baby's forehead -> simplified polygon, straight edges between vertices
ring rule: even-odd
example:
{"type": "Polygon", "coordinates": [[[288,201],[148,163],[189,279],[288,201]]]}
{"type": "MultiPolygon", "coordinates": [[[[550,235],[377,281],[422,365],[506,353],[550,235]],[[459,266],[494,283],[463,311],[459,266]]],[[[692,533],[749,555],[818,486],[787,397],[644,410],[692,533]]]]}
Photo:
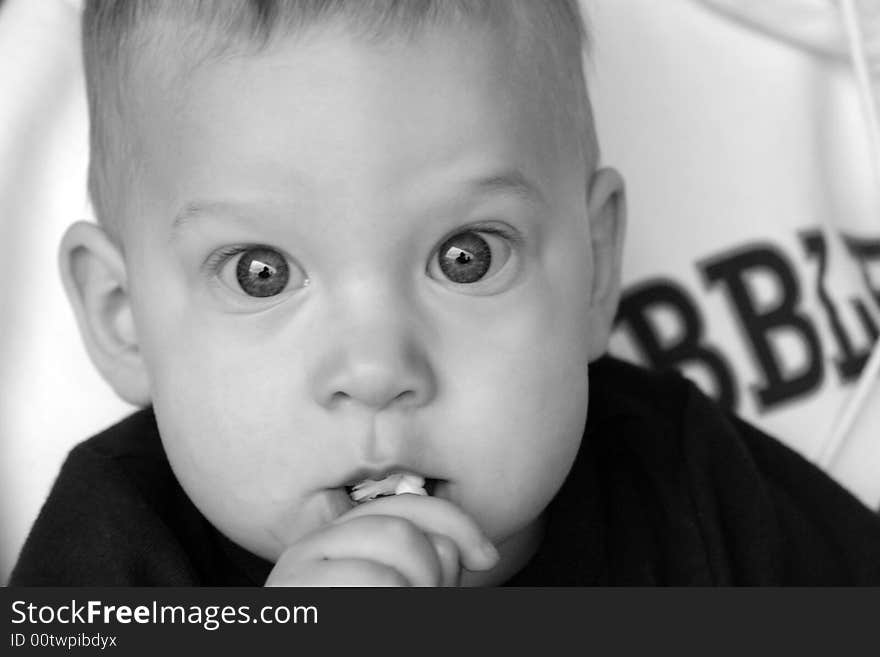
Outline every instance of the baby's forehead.
{"type": "MultiPolygon", "coordinates": [[[[190,3],[159,4],[154,14],[143,11],[144,19],[128,28],[132,35],[119,46],[118,63],[111,63],[108,71],[116,67],[122,75],[116,80],[129,96],[154,93],[156,85],[173,100],[192,72],[213,62],[265,54],[293,42],[306,46],[323,36],[343,34],[358,43],[379,48],[418,44],[435,32],[491,34],[485,42],[501,56],[517,63],[510,68],[520,78],[550,97],[555,109],[576,114],[583,85],[582,54],[586,39],[579,13],[573,21],[564,9],[573,2],[536,2],[521,0],[426,0],[422,2],[341,2],[266,2],[273,7],[274,18],[260,22],[244,11],[218,10],[224,3],[198,3],[198,9],[185,9],[190,3]]],[[[102,89],[102,95],[113,96],[113,85],[102,89]]]]}
{"type": "MultiPolygon", "coordinates": [[[[499,114],[509,111],[510,106],[526,102],[540,105],[548,123],[554,125],[557,137],[571,142],[573,133],[592,132],[592,123],[586,131],[577,119],[583,114],[577,99],[578,92],[567,84],[562,74],[554,74],[545,49],[522,44],[530,41],[516,36],[521,27],[509,21],[494,23],[457,21],[453,23],[427,24],[408,34],[387,33],[379,40],[352,29],[345,23],[323,24],[276,37],[259,47],[254,44],[238,46],[222,41],[215,47],[207,46],[207,53],[161,52],[156,57],[144,59],[141,67],[143,74],[131,76],[131,97],[140,99],[140,117],[148,120],[154,114],[147,108],[158,101],[176,111],[185,111],[181,104],[192,97],[193,80],[205,69],[232,63],[255,71],[261,64],[268,68],[288,66],[319,88],[331,73],[328,63],[344,57],[353,72],[352,86],[358,87],[358,80],[354,77],[359,67],[369,73],[378,72],[386,76],[389,97],[397,94],[405,82],[397,77],[396,60],[406,65],[415,61],[421,64],[420,77],[426,80],[436,77],[442,63],[412,56],[428,44],[446,38],[449,44],[447,50],[435,49],[441,58],[457,58],[468,68],[489,62],[494,77],[486,82],[506,88],[506,98],[495,98],[499,114]],[[323,58],[297,58],[297,50],[322,49],[323,58]],[[372,58],[373,54],[380,54],[382,59],[372,58]]],[[[425,97],[430,98],[430,90],[426,90],[425,97]]],[[[237,66],[225,69],[231,73],[237,66]]]]}
{"type": "MultiPolygon", "coordinates": [[[[144,56],[138,58],[130,70],[134,72],[143,71],[145,76],[132,76],[130,92],[136,94],[139,87],[148,87],[146,93],[153,93],[151,87],[162,85],[169,91],[185,87],[190,77],[202,68],[213,64],[234,61],[282,59],[284,52],[295,52],[296,48],[307,49],[331,42],[334,48],[343,48],[345,43],[366,53],[372,51],[405,55],[408,47],[416,49],[439,34],[451,37],[473,36],[472,40],[456,39],[457,48],[469,49],[474,56],[491,52],[494,57],[517,61],[511,68],[523,76],[535,72],[548,77],[552,65],[541,61],[542,53],[532,46],[539,41],[529,34],[534,28],[516,23],[509,19],[494,21],[479,20],[435,21],[408,27],[389,25],[378,31],[368,31],[361,25],[343,17],[288,29],[278,28],[267,37],[257,38],[207,32],[191,43],[182,43],[173,48],[166,48],[161,40],[145,47],[144,56]]],[[[298,67],[310,65],[297,62],[298,67]]],[[[430,68],[424,74],[431,75],[430,68]]]]}
{"type": "MultiPolygon", "coordinates": [[[[408,7],[438,5],[448,11],[422,14],[410,8],[391,18],[371,16],[367,5],[386,3],[339,2],[346,9],[337,15],[286,20],[282,17],[266,29],[256,29],[245,22],[223,24],[175,11],[144,22],[142,37],[128,55],[129,65],[119,67],[128,73],[122,80],[121,119],[93,122],[97,127],[93,135],[93,160],[89,179],[97,205],[101,204],[101,180],[114,180],[114,173],[100,170],[113,164],[107,159],[118,156],[125,141],[138,142],[138,135],[125,135],[141,122],[149,122],[153,115],[149,108],[157,103],[174,111],[181,111],[193,78],[202,69],[217,63],[262,59],[293,44],[307,47],[317,41],[342,34],[361,47],[387,51],[393,48],[405,56],[405,46],[417,47],[435,34],[482,34],[482,51],[512,64],[506,68],[511,90],[524,91],[543,101],[547,118],[552,120],[555,138],[563,142],[580,141],[593,132],[580,62],[582,33],[569,22],[567,44],[559,18],[548,20],[546,6],[566,3],[505,2],[460,2],[390,3],[408,7]],[[572,130],[579,138],[571,140],[572,130]],[[460,6],[466,10],[448,10],[460,6]]],[[[96,102],[92,112],[100,113],[100,107],[112,105],[112,97],[96,102]]],[[[104,87],[99,96],[112,95],[112,87],[104,87]]],[[[425,66],[424,77],[430,79],[433,72],[425,66]]],[[[174,139],[174,135],[165,135],[161,139],[174,139]]]]}

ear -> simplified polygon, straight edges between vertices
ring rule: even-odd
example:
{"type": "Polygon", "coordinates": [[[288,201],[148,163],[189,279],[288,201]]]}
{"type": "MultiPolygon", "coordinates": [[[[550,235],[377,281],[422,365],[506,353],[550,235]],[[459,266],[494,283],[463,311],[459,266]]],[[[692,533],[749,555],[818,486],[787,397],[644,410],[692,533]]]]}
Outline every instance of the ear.
{"type": "Polygon", "coordinates": [[[59,255],[59,262],[62,278],[68,298],[73,308],[84,343],[92,361],[104,378],[121,398],[137,407],[150,404],[149,381],[140,351],[134,323],[127,283],[127,272],[121,252],[102,228],[94,224],[80,221],[68,228],[62,240],[59,255]]]}
{"type": "Polygon", "coordinates": [[[626,222],[626,204],[624,180],[616,170],[609,168],[601,168],[594,173],[589,184],[587,206],[590,227],[593,262],[593,280],[590,303],[589,340],[589,356],[591,361],[603,355],[606,351],[620,296],[622,256],[626,222]]]}

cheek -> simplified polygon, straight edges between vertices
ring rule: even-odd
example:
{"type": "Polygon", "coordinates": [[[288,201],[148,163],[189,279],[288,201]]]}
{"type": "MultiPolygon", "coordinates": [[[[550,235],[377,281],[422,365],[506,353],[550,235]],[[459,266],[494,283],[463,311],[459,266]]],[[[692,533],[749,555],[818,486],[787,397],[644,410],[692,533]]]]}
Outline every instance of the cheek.
{"type": "Polygon", "coordinates": [[[193,345],[186,359],[164,362],[159,366],[154,406],[166,452],[177,479],[197,508],[222,532],[246,548],[270,560],[299,532],[313,529],[319,522],[323,512],[307,506],[312,491],[327,484],[319,475],[337,470],[314,437],[328,435],[327,428],[314,421],[311,415],[298,412],[296,382],[269,365],[257,366],[246,358],[229,359],[223,350],[212,350],[203,342],[193,345]]]}
{"type": "Polygon", "coordinates": [[[459,461],[453,471],[460,474],[462,497],[457,500],[494,539],[504,539],[533,522],[552,499],[567,475],[575,458],[583,434],[588,404],[586,365],[578,372],[561,373],[558,377],[531,377],[529,381],[498,386],[489,394],[476,394],[461,402],[462,420],[447,427],[446,434],[466,437],[455,441],[455,456],[459,461]]]}
{"type": "Polygon", "coordinates": [[[266,529],[281,524],[314,481],[313,473],[327,471],[311,438],[327,432],[299,410],[297,401],[303,399],[302,366],[288,348],[285,354],[278,349],[277,338],[265,328],[243,322],[241,317],[218,318],[190,309],[170,290],[164,295],[145,295],[140,298],[141,307],[153,309],[144,313],[138,327],[144,356],[150,374],[153,404],[168,458],[181,485],[202,513],[230,536],[239,536],[239,542],[262,554],[268,553],[270,543],[262,539],[266,529]]]}
{"type": "Polygon", "coordinates": [[[588,399],[587,355],[582,323],[583,303],[555,304],[549,292],[529,308],[519,305],[520,312],[482,327],[481,337],[473,336],[461,345],[468,357],[456,359],[468,367],[450,370],[446,380],[454,382],[455,397],[448,406],[457,410],[446,419],[446,438],[454,443],[451,451],[457,460],[455,471],[466,473],[459,502],[472,513],[481,525],[496,538],[504,538],[533,521],[550,501],[564,480],[577,453],[585,424],[588,399]]]}
{"type": "Polygon", "coordinates": [[[267,315],[262,318],[220,313],[206,306],[200,296],[200,287],[195,284],[188,287],[182,283],[189,276],[171,261],[162,266],[152,266],[134,279],[141,282],[131,290],[139,341],[151,381],[154,404],[171,405],[185,400],[189,407],[187,413],[210,419],[219,414],[228,414],[243,406],[253,408],[257,418],[272,417],[272,409],[295,382],[291,375],[300,370],[300,364],[291,360],[289,352],[282,357],[278,350],[279,337],[267,315]]]}
{"type": "Polygon", "coordinates": [[[191,485],[207,489],[234,491],[240,499],[255,498],[269,502],[275,497],[283,498],[284,494],[277,489],[278,473],[296,461],[289,456],[291,428],[282,401],[291,397],[287,380],[274,374],[268,365],[261,365],[241,356],[243,352],[227,342],[214,343],[208,335],[190,344],[186,348],[169,350],[153,364],[153,403],[169,458],[178,476],[191,485]],[[215,348],[225,343],[226,349],[215,348]]]}
{"type": "MultiPolygon", "coordinates": [[[[294,458],[295,437],[310,435],[301,414],[295,413],[296,401],[302,397],[299,363],[278,356],[270,341],[242,339],[234,332],[194,324],[174,332],[175,339],[156,342],[157,352],[152,359],[153,402],[157,413],[168,418],[178,456],[187,458],[203,477],[211,476],[210,468],[216,470],[216,475],[230,478],[235,485],[257,487],[270,486],[274,479],[269,474],[291,468],[303,460],[294,458]]],[[[299,445],[300,450],[307,451],[307,445],[299,445]]]]}

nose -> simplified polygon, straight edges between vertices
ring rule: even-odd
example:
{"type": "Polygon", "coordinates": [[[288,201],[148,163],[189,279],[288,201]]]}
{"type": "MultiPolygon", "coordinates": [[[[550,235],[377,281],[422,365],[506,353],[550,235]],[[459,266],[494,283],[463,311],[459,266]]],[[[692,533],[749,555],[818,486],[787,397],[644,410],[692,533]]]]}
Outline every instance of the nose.
{"type": "Polygon", "coordinates": [[[321,350],[311,383],[315,400],[327,410],[346,405],[356,405],[377,411],[392,407],[407,409],[423,406],[433,398],[436,392],[436,380],[427,349],[418,327],[404,322],[394,316],[381,317],[379,312],[369,320],[336,322],[321,350]]]}

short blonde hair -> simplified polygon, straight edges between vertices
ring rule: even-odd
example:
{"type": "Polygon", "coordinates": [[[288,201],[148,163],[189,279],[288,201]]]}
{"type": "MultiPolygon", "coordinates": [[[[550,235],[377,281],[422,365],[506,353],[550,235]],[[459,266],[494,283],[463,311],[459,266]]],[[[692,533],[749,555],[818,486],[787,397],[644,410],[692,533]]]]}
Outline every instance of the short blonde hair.
{"type": "Polygon", "coordinates": [[[583,55],[588,51],[589,39],[578,0],[87,0],[82,16],[83,52],[90,121],[89,193],[99,222],[118,240],[117,218],[124,214],[128,197],[115,190],[137,190],[137,154],[125,130],[131,108],[128,88],[140,60],[177,55],[181,66],[195,66],[205,61],[235,53],[259,52],[280,36],[292,35],[313,25],[341,20],[358,35],[378,40],[396,34],[415,36],[419,30],[437,23],[478,22],[485,24],[504,22],[515,27],[521,49],[528,54],[542,79],[554,79],[553,108],[576,134],[588,166],[599,156],[583,68],[583,55]]]}

